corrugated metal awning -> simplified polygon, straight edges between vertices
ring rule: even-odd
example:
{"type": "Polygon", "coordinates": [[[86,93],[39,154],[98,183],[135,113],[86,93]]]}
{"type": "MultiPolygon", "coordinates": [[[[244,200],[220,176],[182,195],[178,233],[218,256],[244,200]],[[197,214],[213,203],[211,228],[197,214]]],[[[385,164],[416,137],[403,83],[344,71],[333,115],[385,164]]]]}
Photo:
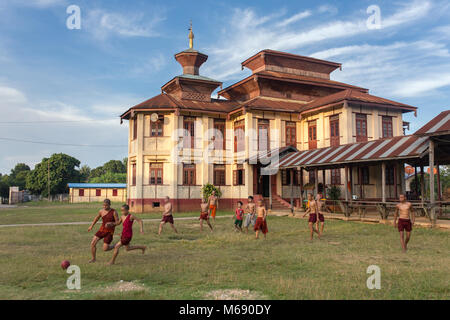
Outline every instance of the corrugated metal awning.
{"type": "Polygon", "coordinates": [[[449,110],[442,112],[438,115],[416,132],[415,131],[415,135],[426,135],[431,136],[444,134],[450,132],[450,110],[449,110]]]}
{"type": "Polygon", "coordinates": [[[340,146],[309,150],[288,153],[280,157],[279,163],[272,163],[271,165],[274,169],[278,166],[277,168],[310,167],[336,165],[345,163],[360,162],[365,162],[420,157],[428,148],[429,137],[422,137],[413,135],[409,135],[358,143],[354,143],[340,146]]]}

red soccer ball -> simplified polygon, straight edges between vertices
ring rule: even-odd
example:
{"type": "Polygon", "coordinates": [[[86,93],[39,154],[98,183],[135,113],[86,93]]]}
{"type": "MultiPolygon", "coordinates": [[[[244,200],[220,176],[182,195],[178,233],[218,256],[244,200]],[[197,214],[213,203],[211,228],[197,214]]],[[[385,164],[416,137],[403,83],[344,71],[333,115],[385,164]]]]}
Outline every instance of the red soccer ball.
{"type": "Polygon", "coordinates": [[[70,262],[67,260],[63,260],[61,264],[62,269],[66,270],[70,265],[70,262]]]}

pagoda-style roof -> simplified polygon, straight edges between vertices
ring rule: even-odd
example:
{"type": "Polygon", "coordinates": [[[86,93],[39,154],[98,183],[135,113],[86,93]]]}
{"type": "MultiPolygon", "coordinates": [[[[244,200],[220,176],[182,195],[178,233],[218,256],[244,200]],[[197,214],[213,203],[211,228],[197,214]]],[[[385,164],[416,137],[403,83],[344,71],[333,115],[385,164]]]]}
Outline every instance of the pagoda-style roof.
{"type": "Polygon", "coordinates": [[[302,112],[306,112],[320,109],[334,106],[341,103],[346,102],[350,103],[367,104],[373,106],[386,107],[391,108],[400,109],[404,112],[416,111],[418,109],[416,107],[408,105],[398,102],[379,97],[357,90],[351,89],[347,89],[327,96],[316,99],[310,103],[306,104],[302,112]]]}
{"type": "Polygon", "coordinates": [[[209,102],[184,99],[180,100],[168,94],[163,93],[156,96],[130,108],[126,112],[121,115],[121,119],[130,119],[134,111],[162,111],[177,112],[185,110],[195,112],[205,112],[217,114],[222,114],[226,115],[236,107],[236,102],[233,102],[221,99],[211,99],[209,102]]]}
{"type": "Polygon", "coordinates": [[[274,81],[302,85],[307,85],[339,90],[352,89],[358,90],[364,92],[368,92],[368,89],[344,83],[327,79],[317,78],[299,75],[289,74],[271,71],[262,71],[253,74],[238,82],[219,91],[218,95],[228,99],[238,99],[246,89],[245,88],[252,80],[255,84],[260,79],[272,80],[274,81]]]}
{"type": "Polygon", "coordinates": [[[338,68],[341,68],[341,64],[329,61],[283,52],[266,49],[259,52],[241,63],[242,68],[246,67],[252,70],[253,74],[260,71],[275,71],[321,78],[329,78],[330,73],[338,68]]]}

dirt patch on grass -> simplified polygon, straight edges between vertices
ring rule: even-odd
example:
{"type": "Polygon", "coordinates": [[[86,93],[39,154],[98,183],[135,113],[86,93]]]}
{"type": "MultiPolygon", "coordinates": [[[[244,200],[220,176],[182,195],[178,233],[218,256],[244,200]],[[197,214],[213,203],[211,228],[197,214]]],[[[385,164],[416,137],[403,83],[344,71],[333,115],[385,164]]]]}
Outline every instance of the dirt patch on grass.
{"type": "Polygon", "coordinates": [[[107,287],[102,291],[107,292],[114,292],[112,293],[122,292],[141,291],[146,290],[145,286],[141,284],[134,282],[123,281],[119,281],[119,282],[107,287]]]}
{"type": "Polygon", "coordinates": [[[263,299],[267,298],[265,297],[259,293],[248,290],[236,289],[226,289],[224,290],[215,290],[207,293],[205,296],[207,299],[218,300],[251,300],[263,299]]]}

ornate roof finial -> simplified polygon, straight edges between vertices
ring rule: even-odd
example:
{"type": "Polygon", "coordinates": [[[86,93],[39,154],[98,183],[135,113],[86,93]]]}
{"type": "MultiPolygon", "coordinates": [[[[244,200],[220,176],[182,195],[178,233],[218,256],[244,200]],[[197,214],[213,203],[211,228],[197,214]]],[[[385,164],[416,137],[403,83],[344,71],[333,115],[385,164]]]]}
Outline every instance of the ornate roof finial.
{"type": "Polygon", "coordinates": [[[189,48],[192,49],[193,49],[193,45],[194,35],[192,29],[192,20],[190,21],[189,36],[189,48]]]}

